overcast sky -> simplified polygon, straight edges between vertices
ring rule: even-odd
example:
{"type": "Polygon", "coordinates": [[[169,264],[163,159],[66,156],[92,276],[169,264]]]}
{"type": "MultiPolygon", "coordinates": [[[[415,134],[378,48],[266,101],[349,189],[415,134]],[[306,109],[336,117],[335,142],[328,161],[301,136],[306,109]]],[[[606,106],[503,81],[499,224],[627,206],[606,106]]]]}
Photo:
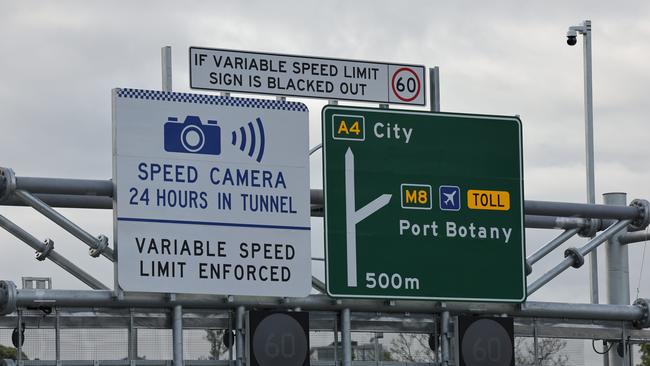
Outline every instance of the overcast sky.
{"type": "MultiPolygon", "coordinates": [[[[531,200],[585,202],[582,40],[574,47],[566,46],[566,28],[588,18],[593,21],[594,109],[597,202],[605,191],[626,191],[629,198],[650,198],[648,163],[650,130],[647,126],[650,46],[650,2],[594,1],[457,1],[446,3],[429,1],[252,1],[242,2],[224,1],[182,2],[160,1],[106,2],[68,1],[46,2],[0,0],[0,96],[1,124],[0,165],[13,168],[18,176],[106,179],[111,178],[111,88],[118,87],[157,89],[161,86],[160,47],[173,46],[173,90],[188,91],[188,46],[197,46],[440,66],[442,111],[520,116],[523,122],[525,198],[531,200]]],[[[112,285],[112,267],[104,258],[90,259],[85,246],[30,209],[2,207],[0,212],[40,238],[53,237],[57,250],[106,283],[112,285]]],[[[21,276],[52,276],[55,288],[85,288],[82,284],[49,262],[35,262],[32,249],[3,231],[0,235],[0,278],[20,282],[21,276]]],[[[587,267],[568,271],[532,296],[530,300],[589,302],[587,267]]],[[[108,211],[60,210],[91,233],[112,236],[112,213],[108,211]]],[[[636,297],[644,243],[630,246],[630,280],[632,300],[636,297]]],[[[310,111],[310,146],[320,142],[320,109],[325,101],[307,100],[310,111]]],[[[547,230],[527,230],[528,254],[561,232],[547,230]]],[[[536,265],[529,283],[562,259],[561,249],[536,265]]],[[[322,255],[322,220],[313,219],[312,253],[322,255]]],[[[312,156],[312,188],[322,187],[320,156],[312,156]]],[[[649,268],[641,279],[640,296],[650,296],[649,268]]],[[[601,299],[605,299],[604,253],[601,249],[601,299]]],[[[314,272],[322,276],[322,263],[314,263],[314,272]]],[[[567,245],[579,246],[585,239],[575,239],[567,245]]]]}

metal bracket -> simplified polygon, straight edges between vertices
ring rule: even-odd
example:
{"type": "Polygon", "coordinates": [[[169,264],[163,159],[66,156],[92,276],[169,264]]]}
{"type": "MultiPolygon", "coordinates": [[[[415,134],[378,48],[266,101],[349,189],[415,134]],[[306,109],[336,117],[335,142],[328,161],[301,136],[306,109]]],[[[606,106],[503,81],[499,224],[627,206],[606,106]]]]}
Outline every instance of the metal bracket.
{"type": "Polygon", "coordinates": [[[590,219],[587,219],[587,222],[585,226],[580,229],[580,231],[578,231],[578,235],[582,237],[586,237],[591,238],[595,236],[599,230],[602,224],[602,220],[598,219],[592,219],[594,218],[590,219]]]}
{"type": "Polygon", "coordinates": [[[634,199],[630,204],[630,206],[637,207],[640,212],[640,217],[631,222],[628,228],[629,231],[635,231],[644,230],[650,223],[650,202],[644,199],[634,199]]]}
{"type": "Polygon", "coordinates": [[[633,326],[638,329],[641,329],[650,327],[650,299],[640,298],[633,303],[634,306],[640,307],[643,311],[643,316],[641,319],[633,321],[633,326]]]}
{"type": "Polygon", "coordinates": [[[565,258],[570,257],[574,258],[573,259],[573,263],[570,265],[575,268],[580,268],[584,263],[585,262],[584,257],[579,251],[577,248],[573,247],[569,248],[567,248],[564,253],[565,258]]]}
{"type": "Polygon", "coordinates": [[[13,282],[9,281],[0,281],[0,315],[4,315],[12,313],[16,310],[16,299],[17,291],[16,286],[13,282]]]}
{"type": "Polygon", "coordinates": [[[12,195],[16,188],[16,178],[15,174],[12,169],[0,167],[0,201],[5,199],[12,195]]]}
{"type": "Polygon", "coordinates": [[[44,261],[48,256],[54,248],[54,242],[51,238],[46,238],[43,243],[44,243],[44,247],[42,251],[36,251],[36,259],[39,261],[44,261]]]}
{"type": "Polygon", "coordinates": [[[97,238],[97,243],[96,241],[97,247],[95,248],[90,248],[89,251],[89,255],[94,258],[96,258],[100,256],[108,246],[108,238],[104,235],[100,234],[97,238]]]}
{"type": "Polygon", "coordinates": [[[531,265],[527,260],[525,263],[525,271],[526,275],[530,275],[532,273],[533,269],[531,265]]]}

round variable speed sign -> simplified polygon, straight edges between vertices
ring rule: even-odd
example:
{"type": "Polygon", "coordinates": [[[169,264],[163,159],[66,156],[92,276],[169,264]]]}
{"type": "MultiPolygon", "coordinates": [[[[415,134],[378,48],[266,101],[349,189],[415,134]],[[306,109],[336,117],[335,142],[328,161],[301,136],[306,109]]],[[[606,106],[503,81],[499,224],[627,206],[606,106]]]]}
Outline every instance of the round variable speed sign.
{"type": "Polygon", "coordinates": [[[303,366],[308,359],[309,349],[308,332],[305,331],[305,324],[301,324],[302,319],[297,319],[295,315],[299,314],[307,319],[308,324],[308,317],[307,313],[269,313],[267,311],[252,330],[252,339],[253,365],[266,366],[303,366]]]}
{"type": "Polygon", "coordinates": [[[460,347],[461,365],[470,366],[503,366],[514,365],[513,355],[512,320],[509,320],[510,324],[505,323],[499,318],[492,319],[486,318],[473,319],[461,334],[461,343],[460,347]]]}

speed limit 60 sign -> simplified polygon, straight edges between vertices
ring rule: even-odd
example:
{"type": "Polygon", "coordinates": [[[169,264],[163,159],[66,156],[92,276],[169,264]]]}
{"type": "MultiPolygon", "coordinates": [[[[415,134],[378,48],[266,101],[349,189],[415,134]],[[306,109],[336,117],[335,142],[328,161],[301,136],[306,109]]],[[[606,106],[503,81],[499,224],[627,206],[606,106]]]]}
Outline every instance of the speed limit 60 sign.
{"type": "Polygon", "coordinates": [[[190,47],[190,88],[197,89],[318,98],[334,100],[351,100],[367,102],[426,105],[425,67],[420,65],[395,64],[380,62],[254,52],[222,49],[190,47]]]}
{"type": "Polygon", "coordinates": [[[310,366],[309,353],[309,312],[250,311],[247,318],[249,332],[247,352],[250,366],[310,366]]]}
{"type": "Polygon", "coordinates": [[[423,85],[424,73],[424,69],[420,70],[418,67],[398,66],[391,65],[389,68],[389,72],[391,84],[391,88],[389,94],[389,102],[399,103],[420,104],[415,100],[424,99],[423,85]]]}
{"type": "Polygon", "coordinates": [[[458,357],[460,366],[514,366],[514,325],[513,318],[509,317],[490,317],[458,316],[458,357]]]}

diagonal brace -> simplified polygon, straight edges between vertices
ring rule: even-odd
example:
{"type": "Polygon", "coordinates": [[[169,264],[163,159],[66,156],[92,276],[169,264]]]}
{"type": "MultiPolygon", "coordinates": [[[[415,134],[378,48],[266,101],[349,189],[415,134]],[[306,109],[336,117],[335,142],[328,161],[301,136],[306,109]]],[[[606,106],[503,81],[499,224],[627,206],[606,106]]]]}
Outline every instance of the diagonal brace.
{"type": "Polygon", "coordinates": [[[532,254],[527,258],[527,263],[531,266],[538,261],[548,254],[556,248],[578,233],[579,229],[575,228],[573,229],[569,229],[565,231],[557,237],[549,242],[532,254]]]}
{"type": "Polygon", "coordinates": [[[50,239],[43,243],[20,227],[0,214],[0,226],[19,239],[24,242],[37,251],[37,260],[49,259],[74,276],[95,290],[110,290],[107,286],[71,262],[53,249],[53,243],[50,239]]]}
{"type": "Polygon", "coordinates": [[[90,248],[89,252],[91,256],[96,257],[100,254],[114,262],[115,258],[113,250],[108,247],[108,237],[101,235],[96,238],[69,220],[35,196],[28,192],[23,190],[18,189],[13,192],[17,197],[61,227],[88,245],[90,248]]]}
{"type": "Polygon", "coordinates": [[[616,234],[627,227],[633,220],[625,219],[627,220],[621,220],[612,225],[599,235],[591,239],[583,246],[578,249],[567,252],[565,259],[530,285],[528,286],[527,290],[528,296],[529,296],[550,281],[570,267],[576,265],[579,260],[578,257],[582,257],[588,254],[599,246],[599,245],[608,240],[616,234]]]}

